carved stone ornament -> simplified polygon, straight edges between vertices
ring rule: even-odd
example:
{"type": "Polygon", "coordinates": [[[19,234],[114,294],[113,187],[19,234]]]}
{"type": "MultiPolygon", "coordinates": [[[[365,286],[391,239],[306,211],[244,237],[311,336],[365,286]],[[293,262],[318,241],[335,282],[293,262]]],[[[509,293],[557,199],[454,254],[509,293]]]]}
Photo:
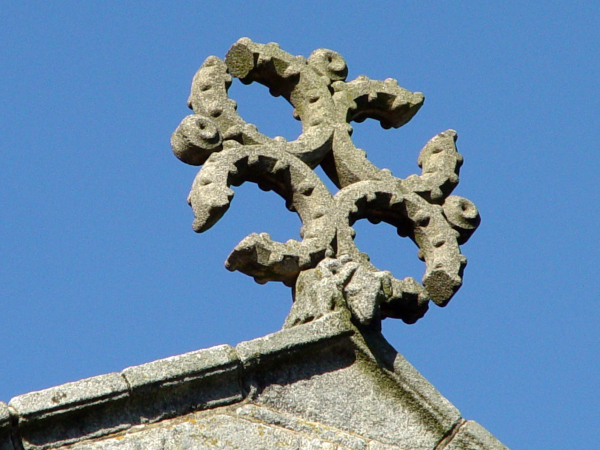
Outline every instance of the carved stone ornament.
{"type": "Polygon", "coordinates": [[[293,288],[294,303],[284,328],[307,322],[336,310],[348,310],[358,325],[380,328],[380,320],[390,316],[412,324],[425,314],[430,300],[444,307],[461,285],[466,260],[459,248],[477,228],[480,218],[475,205],[465,198],[450,195],[456,184],[463,159],[456,149],[457,132],[449,129],[432,138],[421,151],[417,162],[423,173],[403,179],[394,177],[389,170],[376,168],[352,142],[350,121],[361,122],[367,118],[377,119],[383,128],[397,128],[408,122],[423,104],[424,95],[402,89],[394,78],[378,81],[362,76],[346,83],[347,67],[343,57],[332,50],[318,49],[307,58],[288,54],[275,43],[259,44],[242,37],[227,53],[225,61],[213,56],[208,57],[194,77],[188,104],[195,113],[184,118],[172,136],[171,145],[176,156],[185,163],[203,166],[195,178],[188,200],[196,216],[192,226],[196,232],[204,232],[215,224],[229,208],[234,192],[231,188],[250,180],[264,190],[273,190],[285,199],[288,210],[298,213],[302,223],[299,241],[276,242],[266,233],[250,234],[238,244],[226,260],[226,267],[252,276],[257,282],[280,281],[293,288]],[[418,257],[426,263],[422,284],[410,277],[398,280],[390,272],[378,270],[354,244],[353,222],[365,218],[374,223],[383,221],[395,227],[401,237],[410,237],[418,247],[418,257]],[[293,116],[302,122],[302,134],[290,143],[281,137],[268,138],[236,113],[236,102],[227,96],[233,76],[245,84],[258,82],[268,87],[272,95],[284,97],[294,107],[293,116]],[[333,196],[313,170],[319,164],[340,190],[333,196]]]}

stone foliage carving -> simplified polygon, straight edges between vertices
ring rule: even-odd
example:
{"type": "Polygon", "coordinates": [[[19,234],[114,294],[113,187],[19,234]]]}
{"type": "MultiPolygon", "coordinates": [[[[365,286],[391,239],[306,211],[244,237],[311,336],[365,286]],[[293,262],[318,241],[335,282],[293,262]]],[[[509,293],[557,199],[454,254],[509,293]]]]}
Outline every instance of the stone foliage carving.
{"type": "Polygon", "coordinates": [[[450,195],[458,182],[459,169],[463,160],[456,148],[457,133],[449,129],[432,138],[421,150],[418,161],[423,173],[403,179],[373,165],[353,143],[351,122],[361,122],[368,118],[378,120],[383,128],[397,128],[408,122],[424,103],[423,94],[406,91],[392,78],[380,81],[361,76],[347,83],[347,66],[342,56],[332,50],[318,49],[307,58],[288,54],[275,43],[258,44],[244,37],[232,46],[224,61],[214,56],[208,57],[194,77],[188,104],[194,113],[184,118],[172,136],[172,147],[176,157],[189,164],[203,166],[194,180],[188,199],[195,216],[193,227],[196,232],[206,231],[220,219],[229,207],[234,195],[232,188],[250,180],[264,190],[273,190],[283,197],[289,210],[297,213],[302,221],[301,240],[275,241],[266,233],[250,234],[237,245],[227,259],[226,267],[252,276],[257,282],[280,281],[293,288],[294,304],[284,327],[307,322],[335,310],[349,310],[357,324],[379,327],[381,318],[393,317],[412,324],[426,313],[430,301],[444,307],[461,285],[466,260],[459,248],[477,228],[480,220],[476,207],[468,199],[450,195]],[[378,270],[355,245],[353,225],[358,219],[367,219],[374,223],[383,221],[395,227],[401,237],[410,237],[418,247],[418,257],[426,263],[422,284],[411,278],[397,279],[390,272],[378,270]],[[246,84],[258,82],[268,87],[271,95],[284,97],[293,107],[293,116],[302,122],[302,134],[290,143],[282,137],[270,138],[260,133],[255,126],[244,121],[236,111],[236,103],[227,94],[233,76],[246,84]],[[313,170],[319,164],[340,190],[333,196],[313,170]]]}

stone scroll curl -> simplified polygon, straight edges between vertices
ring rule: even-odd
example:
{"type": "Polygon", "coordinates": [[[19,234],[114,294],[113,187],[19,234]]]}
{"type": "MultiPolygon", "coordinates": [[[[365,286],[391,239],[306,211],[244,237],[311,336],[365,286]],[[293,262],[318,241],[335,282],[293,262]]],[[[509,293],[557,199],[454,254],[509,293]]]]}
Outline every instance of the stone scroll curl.
{"type": "Polygon", "coordinates": [[[236,246],[226,260],[226,268],[250,275],[258,282],[279,281],[293,288],[294,303],[284,326],[289,327],[306,322],[340,309],[348,310],[357,324],[379,328],[381,319],[391,316],[412,324],[426,313],[430,299],[439,306],[445,306],[461,285],[466,261],[459,248],[473,233],[480,221],[477,209],[470,200],[450,194],[458,183],[459,169],[463,161],[456,148],[457,133],[449,129],[432,138],[421,150],[418,161],[423,173],[403,179],[392,176],[389,170],[376,168],[351,141],[352,122],[361,122],[368,118],[378,120],[383,128],[397,128],[408,122],[423,104],[424,95],[405,90],[392,78],[380,81],[361,76],[347,83],[347,66],[342,56],[332,50],[318,49],[307,58],[288,54],[275,43],[258,44],[245,37],[233,45],[223,60],[213,56],[207,58],[194,77],[188,104],[194,113],[183,119],[171,138],[173,152],[182,162],[202,167],[194,181],[188,199],[194,213],[193,230],[202,233],[214,225],[228,209],[234,195],[232,188],[248,181],[258,184],[261,189],[274,191],[284,198],[288,209],[298,214],[302,222],[299,240],[276,242],[266,233],[250,234],[236,246]],[[383,221],[395,227],[401,237],[410,237],[418,247],[418,257],[425,262],[425,272],[421,283],[410,277],[398,280],[390,272],[378,270],[355,245],[353,223],[360,219],[367,219],[374,223],[383,221]],[[264,136],[236,112],[236,102],[227,96],[233,76],[246,84],[257,82],[265,85],[273,96],[283,96],[293,107],[293,116],[302,122],[302,134],[294,141],[264,136]],[[340,190],[333,196],[313,169],[319,165],[340,190]]]}

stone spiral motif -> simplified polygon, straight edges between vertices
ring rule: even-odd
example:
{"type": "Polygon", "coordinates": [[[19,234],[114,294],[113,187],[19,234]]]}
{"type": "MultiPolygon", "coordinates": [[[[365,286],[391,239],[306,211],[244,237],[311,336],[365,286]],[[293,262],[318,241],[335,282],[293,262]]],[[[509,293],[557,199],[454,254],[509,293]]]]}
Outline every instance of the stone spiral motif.
{"type": "Polygon", "coordinates": [[[460,286],[466,261],[459,248],[477,228],[480,219],[476,207],[467,199],[449,195],[457,184],[462,158],[455,146],[457,135],[453,130],[442,132],[430,140],[421,151],[417,162],[423,173],[401,179],[373,165],[351,140],[351,123],[371,118],[378,120],[383,128],[397,128],[408,122],[423,104],[424,95],[404,90],[392,78],[377,82],[363,76],[346,83],[347,67],[343,57],[332,50],[318,49],[307,58],[290,55],[274,43],[258,44],[244,37],[232,46],[223,61],[214,56],[208,57],[194,77],[188,104],[194,113],[183,120],[172,136],[171,144],[175,155],[185,163],[203,166],[194,181],[188,200],[194,211],[194,230],[201,233],[214,225],[228,209],[235,192],[230,188],[251,180],[265,190],[273,190],[285,199],[288,209],[299,214],[303,225],[300,231],[301,241],[275,242],[265,233],[249,235],[236,246],[226,261],[226,267],[252,276],[257,282],[280,281],[293,288],[294,304],[285,327],[303,323],[338,309],[349,309],[354,320],[363,325],[379,327],[381,319],[391,316],[412,324],[426,313],[430,299],[444,307],[460,286]],[[354,243],[354,221],[365,218],[375,223],[383,221],[396,227],[399,235],[410,237],[419,248],[418,256],[426,263],[422,285],[412,278],[399,279],[374,267],[354,243]],[[284,97],[294,107],[293,116],[302,122],[302,134],[291,143],[280,137],[269,138],[241,118],[227,92],[233,76],[246,84],[258,82],[268,87],[272,95],[284,97]],[[333,196],[312,169],[319,165],[340,190],[333,196]]]}

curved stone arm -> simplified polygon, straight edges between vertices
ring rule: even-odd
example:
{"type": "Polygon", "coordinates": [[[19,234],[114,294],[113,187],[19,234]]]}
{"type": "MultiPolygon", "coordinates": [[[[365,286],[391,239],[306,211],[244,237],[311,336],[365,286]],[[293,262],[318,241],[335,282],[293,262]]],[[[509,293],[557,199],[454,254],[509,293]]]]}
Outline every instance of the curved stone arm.
{"type": "Polygon", "coordinates": [[[403,183],[406,188],[420,195],[431,202],[439,204],[443,203],[445,198],[451,193],[458,183],[459,179],[459,171],[463,161],[463,157],[458,152],[456,147],[457,133],[453,130],[447,130],[431,138],[420,152],[418,159],[418,164],[422,169],[422,175],[410,175],[403,183]]]}
{"type": "Polygon", "coordinates": [[[372,80],[366,76],[362,75],[347,83],[337,82],[332,84],[334,91],[334,100],[343,120],[347,122],[353,121],[361,123],[368,118],[372,118],[378,120],[384,129],[398,128],[407,123],[418,111],[423,104],[424,100],[423,94],[419,92],[411,92],[400,87],[395,79],[389,78],[383,81],[372,80]]]}
{"type": "Polygon", "coordinates": [[[193,209],[195,216],[193,227],[199,233],[210,228],[227,210],[233,197],[232,185],[237,186],[246,181],[256,182],[262,190],[273,190],[284,198],[289,209],[298,213],[303,224],[301,231],[302,242],[291,240],[285,243],[273,242],[266,233],[249,235],[237,246],[227,259],[226,267],[231,270],[238,270],[255,278],[257,282],[280,281],[292,286],[300,271],[317,265],[331,247],[336,234],[336,227],[333,214],[334,206],[331,195],[318,177],[310,168],[293,156],[279,150],[260,146],[240,146],[212,154],[195,178],[188,200],[193,209]]]}
{"type": "MultiPolygon", "coordinates": [[[[214,56],[210,56],[203,64],[194,77],[190,96],[188,100],[188,106],[193,109],[196,114],[211,119],[219,131],[224,147],[234,146],[238,143],[244,145],[251,145],[262,144],[276,146],[285,146],[285,151],[295,155],[312,167],[316,166],[320,160],[330,148],[333,130],[325,124],[315,123],[310,126],[305,126],[303,132],[296,141],[287,142],[283,137],[270,138],[260,133],[255,126],[244,121],[237,112],[237,105],[235,101],[229,98],[227,93],[232,81],[232,77],[225,62],[214,56]]],[[[185,152],[181,151],[175,154],[185,162],[197,165],[203,164],[192,158],[181,158],[180,154],[185,152]]],[[[230,63],[236,60],[235,53],[228,58],[230,63]]],[[[179,128],[174,135],[180,133],[179,128]]]]}
{"type": "MultiPolygon", "coordinates": [[[[365,218],[374,223],[384,221],[396,227],[400,236],[409,236],[419,247],[418,256],[427,264],[423,280],[424,290],[418,289],[410,278],[401,282],[390,276],[390,281],[394,285],[393,303],[400,305],[410,302],[414,310],[422,310],[420,306],[428,299],[432,299],[437,305],[444,306],[459,288],[462,282],[462,275],[467,259],[460,253],[459,244],[461,233],[447,220],[442,207],[429,203],[416,194],[405,191],[400,183],[391,184],[387,182],[365,181],[356,183],[339,191],[335,197],[340,219],[346,218],[349,228],[357,220],[365,218]],[[408,288],[405,293],[403,287],[408,288]]],[[[465,221],[460,201],[452,199],[445,208],[465,221]]],[[[468,215],[477,214],[476,210],[468,209],[468,215]]],[[[344,244],[340,239],[338,246],[343,249],[344,244]]]]}
{"type": "Polygon", "coordinates": [[[303,131],[298,139],[289,143],[286,149],[311,167],[316,167],[330,149],[330,141],[336,122],[334,104],[328,87],[332,77],[337,80],[341,77],[336,75],[347,71],[343,58],[329,50],[322,49],[314,52],[308,60],[301,56],[294,56],[280,49],[277,44],[257,44],[246,38],[242,38],[226,54],[225,63],[230,73],[244,83],[258,82],[268,87],[272,95],[285,97],[294,107],[293,116],[302,121],[303,131]],[[334,62],[324,63],[329,57],[334,62]]]}
{"type": "Polygon", "coordinates": [[[327,155],[321,164],[326,173],[338,187],[342,188],[359,181],[368,180],[380,180],[393,179],[389,171],[379,169],[368,160],[364,151],[355,147],[351,139],[352,128],[347,124],[352,121],[361,122],[368,118],[372,118],[378,120],[383,128],[397,128],[408,122],[417,112],[422,105],[425,97],[419,92],[413,93],[398,86],[397,81],[390,78],[383,81],[372,80],[365,76],[360,76],[356,79],[346,83],[337,81],[332,84],[334,92],[333,96],[339,123],[345,124],[346,128],[339,127],[335,132],[333,141],[332,152],[327,155]]]}

